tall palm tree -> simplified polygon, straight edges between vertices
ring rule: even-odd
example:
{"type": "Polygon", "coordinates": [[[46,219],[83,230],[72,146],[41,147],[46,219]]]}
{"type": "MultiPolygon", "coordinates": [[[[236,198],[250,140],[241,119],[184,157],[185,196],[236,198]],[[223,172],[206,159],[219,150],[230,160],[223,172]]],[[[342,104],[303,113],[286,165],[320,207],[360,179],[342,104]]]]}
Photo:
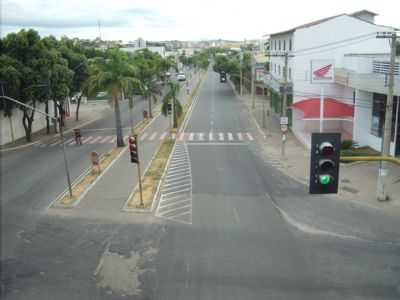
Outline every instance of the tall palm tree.
{"type": "Polygon", "coordinates": [[[178,127],[177,120],[181,115],[183,110],[181,104],[178,99],[179,89],[180,91],[180,86],[178,83],[172,82],[168,82],[168,87],[169,89],[163,100],[161,111],[164,116],[168,116],[168,104],[171,103],[173,104],[173,113],[174,111],[173,120],[173,127],[176,128],[178,127]]]}
{"type": "Polygon", "coordinates": [[[143,83],[142,82],[143,88],[143,92],[145,97],[148,101],[149,109],[149,117],[151,118],[153,117],[152,112],[152,100],[155,104],[157,101],[157,95],[159,95],[161,91],[160,87],[155,79],[150,79],[152,80],[148,80],[143,83]]]}
{"type": "Polygon", "coordinates": [[[114,107],[117,141],[117,147],[123,147],[124,145],[122,129],[120,108],[119,103],[122,93],[128,91],[138,84],[138,81],[135,77],[135,69],[133,65],[129,63],[126,55],[118,50],[116,49],[110,51],[107,59],[101,58],[97,58],[92,66],[91,75],[88,80],[89,89],[91,93],[95,92],[106,91],[111,95],[111,101],[114,107]]]}

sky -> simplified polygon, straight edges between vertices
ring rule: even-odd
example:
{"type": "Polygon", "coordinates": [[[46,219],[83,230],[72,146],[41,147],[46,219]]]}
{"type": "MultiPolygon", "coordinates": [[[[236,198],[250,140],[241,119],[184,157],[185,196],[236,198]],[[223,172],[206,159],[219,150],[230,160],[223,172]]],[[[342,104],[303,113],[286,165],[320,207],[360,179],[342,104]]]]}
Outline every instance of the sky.
{"type": "Polygon", "coordinates": [[[398,16],[398,9],[393,9],[397,0],[337,0],[333,1],[319,0],[309,0],[295,1],[283,0],[275,1],[253,0],[187,0],[183,1],[173,0],[0,0],[1,17],[0,22],[2,37],[8,33],[17,31],[23,28],[34,28],[43,36],[49,35],[85,38],[95,38],[99,36],[99,22],[102,40],[114,40],[131,41],[141,37],[147,40],[155,41],[166,40],[193,40],[224,39],[233,40],[256,39],[262,38],[266,34],[277,32],[319,19],[342,13],[350,13],[364,9],[370,10],[379,14],[376,18],[376,24],[400,27],[400,20],[398,16]]]}

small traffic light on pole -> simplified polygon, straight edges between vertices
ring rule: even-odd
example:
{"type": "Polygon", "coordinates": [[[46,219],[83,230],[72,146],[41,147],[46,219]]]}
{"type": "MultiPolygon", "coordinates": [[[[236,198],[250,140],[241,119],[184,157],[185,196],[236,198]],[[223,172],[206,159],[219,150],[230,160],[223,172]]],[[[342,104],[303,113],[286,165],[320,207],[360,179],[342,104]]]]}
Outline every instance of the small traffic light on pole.
{"type": "Polygon", "coordinates": [[[129,145],[130,157],[131,163],[135,163],[138,164],[139,162],[138,150],[137,143],[137,135],[132,135],[134,136],[130,136],[128,140],[129,145]]]}
{"type": "Polygon", "coordinates": [[[338,189],[339,177],[340,151],[340,145],[341,137],[340,133],[313,133],[311,141],[310,179],[309,190],[310,194],[322,194],[337,193],[338,189]]]}

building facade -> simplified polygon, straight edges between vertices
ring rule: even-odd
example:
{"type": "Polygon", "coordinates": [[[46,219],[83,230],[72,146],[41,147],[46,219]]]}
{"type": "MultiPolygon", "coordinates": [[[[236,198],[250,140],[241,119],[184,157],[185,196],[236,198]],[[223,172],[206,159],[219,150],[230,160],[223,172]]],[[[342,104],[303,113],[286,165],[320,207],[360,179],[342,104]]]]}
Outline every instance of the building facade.
{"type": "MultiPolygon", "coordinates": [[[[273,106],[276,113],[280,114],[282,109],[280,100],[284,87],[289,95],[288,99],[290,123],[292,131],[305,145],[309,145],[311,133],[321,131],[342,133],[342,139],[353,139],[361,146],[369,146],[377,150],[381,149],[382,126],[385,112],[381,108],[385,106],[387,88],[385,84],[385,72],[378,73],[389,61],[390,46],[387,40],[377,38],[377,32],[393,32],[394,28],[374,24],[375,13],[364,10],[351,14],[341,14],[299,26],[289,30],[270,35],[269,47],[270,63],[270,72],[265,77],[264,81],[267,88],[272,91],[273,106]],[[287,60],[286,84],[284,83],[286,62],[287,60]]],[[[400,152],[396,140],[398,124],[396,120],[398,115],[394,114],[392,154],[400,152]]],[[[395,103],[399,92],[397,83],[395,103]]],[[[396,82],[400,81],[397,76],[396,82]]]]}

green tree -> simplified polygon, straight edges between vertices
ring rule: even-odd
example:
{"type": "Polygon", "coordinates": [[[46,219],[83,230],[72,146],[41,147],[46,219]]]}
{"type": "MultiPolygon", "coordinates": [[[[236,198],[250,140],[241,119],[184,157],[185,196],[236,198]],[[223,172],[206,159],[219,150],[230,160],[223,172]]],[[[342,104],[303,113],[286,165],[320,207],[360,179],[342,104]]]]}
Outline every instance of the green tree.
{"type": "Polygon", "coordinates": [[[109,59],[99,58],[96,59],[92,67],[91,74],[88,80],[89,91],[93,92],[106,91],[111,95],[111,100],[114,107],[117,139],[117,147],[123,147],[124,145],[122,131],[121,116],[119,102],[121,99],[122,93],[133,89],[133,86],[138,84],[138,81],[135,77],[135,67],[130,63],[126,54],[118,50],[114,50],[109,53],[109,59]]]}
{"type": "Polygon", "coordinates": [[[179,92],[180,88],[180,85],[175,82],[168,82],[168,91],[164,97],[161,109],[161,111],[164,116],[168,116],[168,106],[170,102],[173,105],[174,109],[173,108],[174,113],[173,118],[173,127],[176,128],[178,127],[177,119],[182,115],[183,110],[182,106],[178,99],[179,92]]]}

